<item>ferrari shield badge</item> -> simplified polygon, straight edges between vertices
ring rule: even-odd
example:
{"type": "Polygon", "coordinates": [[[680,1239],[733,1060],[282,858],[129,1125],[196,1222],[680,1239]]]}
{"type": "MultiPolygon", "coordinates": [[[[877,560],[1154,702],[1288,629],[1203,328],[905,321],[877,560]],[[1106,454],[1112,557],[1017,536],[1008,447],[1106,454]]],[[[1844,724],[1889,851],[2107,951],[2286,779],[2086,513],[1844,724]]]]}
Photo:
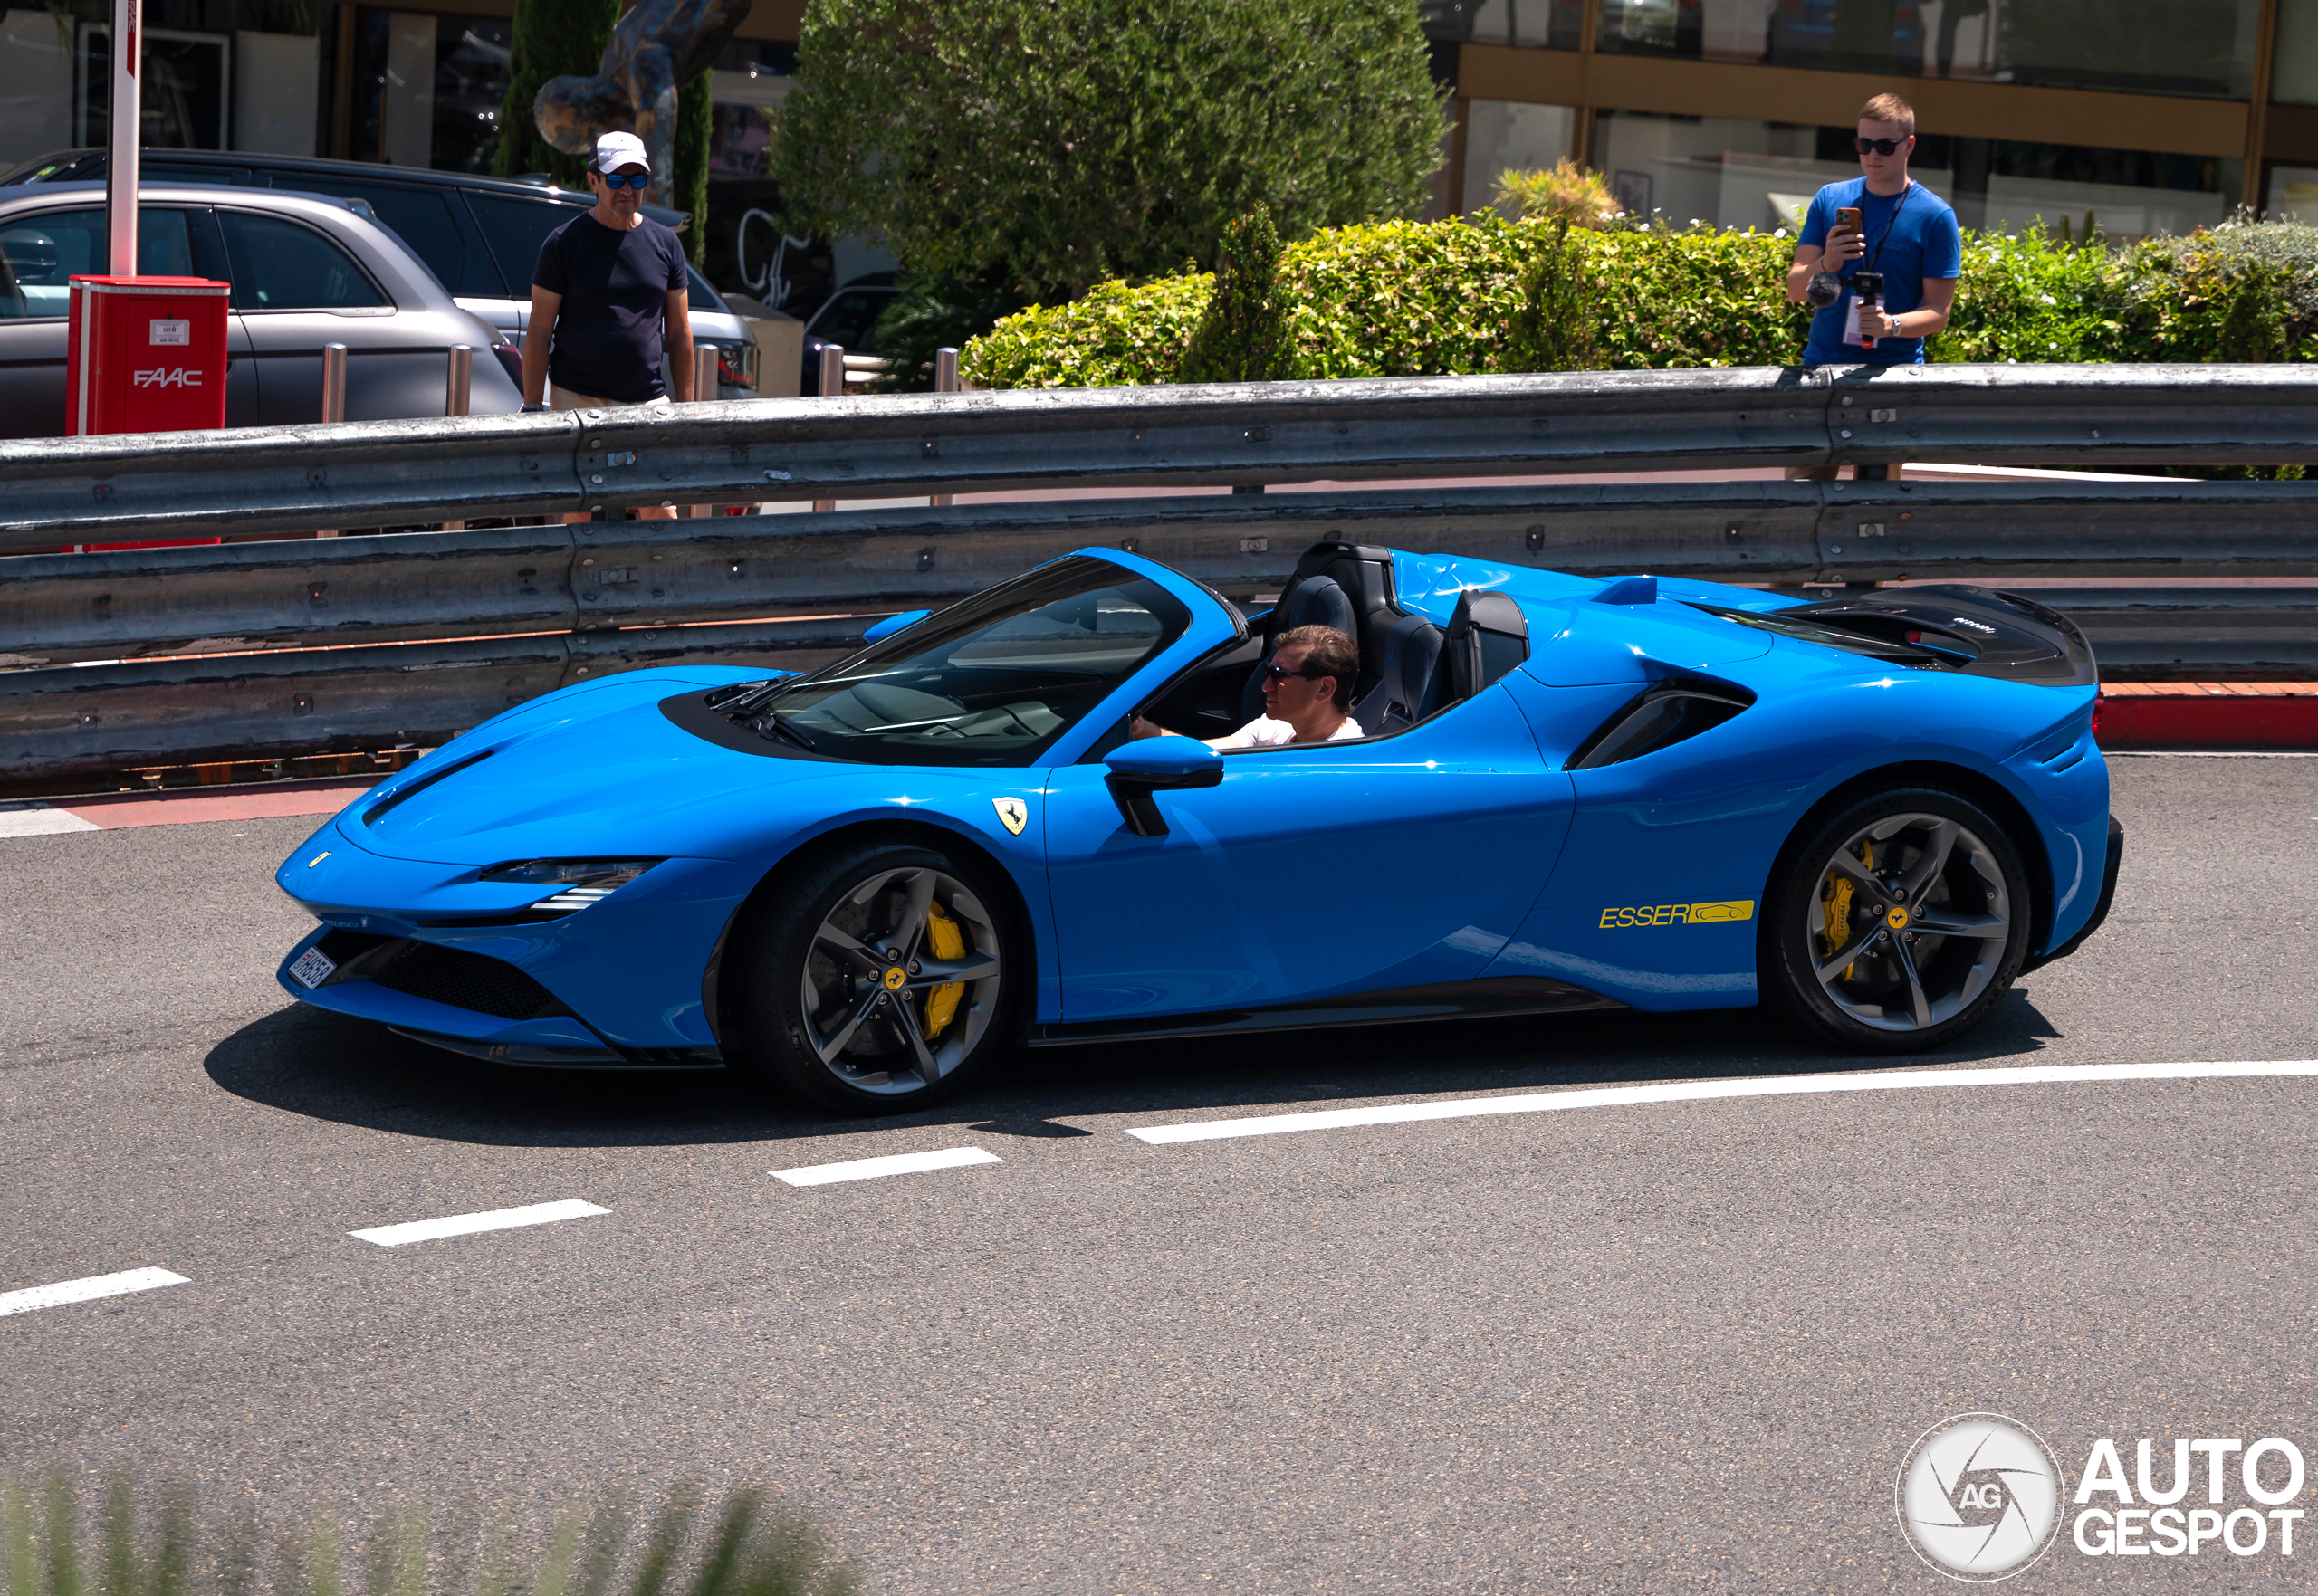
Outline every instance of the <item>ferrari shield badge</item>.
{"type": "Polygon", "coordinates": [[[1010,833],[1018,836],[1021,835],[1027,823],[1028,814],[1027,806],[1020,799],[1011,796],[992,799],[998,817],[1010,833]]]}

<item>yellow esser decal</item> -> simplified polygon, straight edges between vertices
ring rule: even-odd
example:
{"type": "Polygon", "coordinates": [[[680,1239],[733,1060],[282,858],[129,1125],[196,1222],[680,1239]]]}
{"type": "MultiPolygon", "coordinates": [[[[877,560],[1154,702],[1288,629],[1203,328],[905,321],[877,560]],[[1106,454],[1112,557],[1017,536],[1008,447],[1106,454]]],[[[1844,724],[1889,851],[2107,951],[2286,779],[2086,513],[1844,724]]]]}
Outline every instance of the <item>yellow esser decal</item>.
{"type": "Polygon", "coordinates": [[[1753,918],[1754,901],[1745,900],[1604,908],[1599,927],[1606,929],[1689,924],[1692,925],[1743,922],[1753,918]]]}

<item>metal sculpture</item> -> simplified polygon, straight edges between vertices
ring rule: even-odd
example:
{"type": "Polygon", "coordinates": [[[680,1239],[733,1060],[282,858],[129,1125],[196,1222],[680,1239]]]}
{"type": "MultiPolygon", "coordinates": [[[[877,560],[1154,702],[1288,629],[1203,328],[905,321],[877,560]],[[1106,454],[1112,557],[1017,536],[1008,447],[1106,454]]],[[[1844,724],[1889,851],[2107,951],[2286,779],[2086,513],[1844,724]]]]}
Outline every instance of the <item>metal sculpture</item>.
{"type": "Polygon", "coordinates": [[[644,141],[652,175],[645,197],[658,205],[671,204],[679,86],[708,69],[750,10],[751,0],[641,0],[615,24],[596,77],[560,76],[543,85],[534,100],[533,115],[542,138],[565,154],[589,154],[599,133],[632,130],[644,141]]]}

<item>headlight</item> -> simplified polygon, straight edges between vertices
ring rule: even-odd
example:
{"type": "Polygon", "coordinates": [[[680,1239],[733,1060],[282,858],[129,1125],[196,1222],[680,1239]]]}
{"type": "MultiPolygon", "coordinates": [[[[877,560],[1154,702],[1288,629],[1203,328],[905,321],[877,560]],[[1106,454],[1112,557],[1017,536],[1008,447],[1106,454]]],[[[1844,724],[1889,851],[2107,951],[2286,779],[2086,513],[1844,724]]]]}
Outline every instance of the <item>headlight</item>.
{"type": "Polygon", "coordinates": [[[489,882],[557,886],[564,889],[532,905],[534,910],[570,912],[584,908],[637,878],[661,860],[654,858],[606,860],[536,860],[503,864],[484,871],[479,879],[489,882]]]}

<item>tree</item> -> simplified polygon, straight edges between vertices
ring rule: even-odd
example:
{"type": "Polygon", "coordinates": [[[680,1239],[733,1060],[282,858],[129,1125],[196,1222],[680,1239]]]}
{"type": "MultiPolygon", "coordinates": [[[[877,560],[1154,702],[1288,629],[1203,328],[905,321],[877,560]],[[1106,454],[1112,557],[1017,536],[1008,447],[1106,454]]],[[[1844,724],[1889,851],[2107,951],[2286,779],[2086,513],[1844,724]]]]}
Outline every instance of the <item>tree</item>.
{"type": "Polygon", "coordinates": [[[1179,380],[1186,382],[1233,382],[1273,380],[1288,377],[1293,361],[1283,295],[1279,283],[1280,243],[1268,209],[1260,204],[1246,216],[1226,225],[1216,266],[1214,289],[1203,319],[1193,335],[1183,355],[1179,380]]]}
{"type": "Polygon", "coordinates": [[[1067,300],[1106,278],[1148,276],[1213,258],[1226,224],[1263,204],[1289,240],[1338,223],[1415,215],[1446,124],[1411,0],[814,0],[802,25],[795,86],[781,110],[776,163],[793,232],[881,234],[907,268],[1001,282],[1015,304],[1067,300]]]}
{"type": "Polygon", "coordinates": [[[591,75],[596,72],[619,13],[619,0],[516,0],[511,35],[511,81],[498,117],[499,138],[491,168],[500,177],[545,171],[562,187],[584,188],[586,157],[559,152],[540,135],[532,108],[539,91],[550,79],[567,74],[591,75]]]}
{"type": "Polygon", "coordinates": [[[708,182],[710,152],[713,140],[712,73],[704,72],[681,86],[670,199],[671,207],[689,213],[692,223],[683,236],[689,258],[696,267],[704,263],[708,235],[708,182]]]}

